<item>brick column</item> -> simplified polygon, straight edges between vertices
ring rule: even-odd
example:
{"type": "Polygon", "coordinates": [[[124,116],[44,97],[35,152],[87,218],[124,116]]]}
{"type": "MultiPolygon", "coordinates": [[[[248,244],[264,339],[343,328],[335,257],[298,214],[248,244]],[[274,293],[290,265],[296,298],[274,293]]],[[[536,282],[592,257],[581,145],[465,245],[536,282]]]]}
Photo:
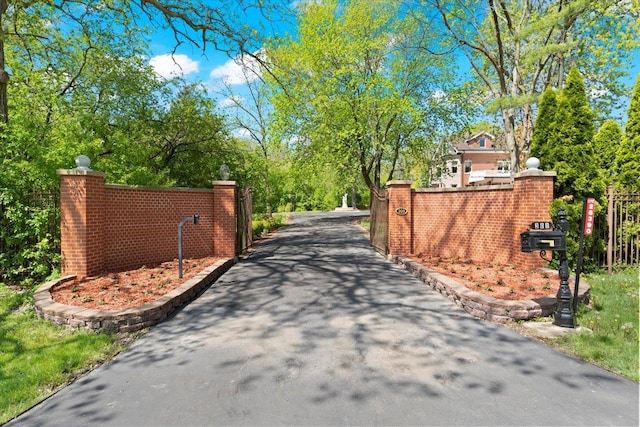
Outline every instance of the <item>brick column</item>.
{"type": "Polygon", "coordinates": [[[388,199],[388,249],[390,255],[410,255],[413,251],[412,239],[413,225],[412,192],[411,187],[411,181],[390,181],[387,183],[388,199]]]}
{"type": "Polygon", "coordinates": [[[104,272],[104,231],[106,226],[105,219],[105,173],[75,169],[73,170],[59,170],[60,182],[61,234],[61,275],[76,275],[82,277],[94,275],[104,272]]]}
{"type": "MultiPolygon", "coordinates": [[[[545,262],[539,255],[538,251],[527,253],[520,252],[521,242],[520,233],[526,231],[530,224],[537,221],[555,221],[549,216],[549,211],[553,198],[555,172],[546,172],[539,170],[527,170],[514,175],[514,188],[513,192],[514,208],[514,232],[513,236],[514,258],[514,264],[526,269],[532,269],[543,267],[545,262]]],[[[549,252],[548,257],[552,256],[549,252]]]]}
{"type": "Polygon", "coordinates": [[[236,193],[237,187],[235,181],[213,181],[214,193],[213,219],[214,223],[214,241],[213,245],[214,251],[214,256],[226,258],[234,258],[236,255],[236,193]]]}

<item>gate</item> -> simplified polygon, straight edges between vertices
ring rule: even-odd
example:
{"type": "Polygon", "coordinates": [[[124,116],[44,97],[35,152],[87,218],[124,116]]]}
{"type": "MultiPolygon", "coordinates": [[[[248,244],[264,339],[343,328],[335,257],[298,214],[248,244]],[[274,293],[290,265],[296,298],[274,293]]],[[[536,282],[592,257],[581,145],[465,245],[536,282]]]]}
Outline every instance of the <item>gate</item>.
{"type": "Polygon", "coordinates": [[[236,233],[236,254],[241,254],[252,245],[252,197],[251,186],[247,185],[241,192],[237,193],[236,204],[237,202],[236,233]]]}
{"type": "Polygon", "coordinates": [[[614,191],[613,187],[609,187],[608,202],[608,225],[607,268],[610,273],[614,264],[625,264],[630,266],[640,264],[640,192],[622,191],[614,191]]]}
{"type": "Polygon", "coordinates": [[[387,189],[379,189],[371,188],[371,206],[370,211],[371,215],[370,232],[370,240],[371,244],[376,250],[385,255],[388,253],[388,206],[387,189]]]}

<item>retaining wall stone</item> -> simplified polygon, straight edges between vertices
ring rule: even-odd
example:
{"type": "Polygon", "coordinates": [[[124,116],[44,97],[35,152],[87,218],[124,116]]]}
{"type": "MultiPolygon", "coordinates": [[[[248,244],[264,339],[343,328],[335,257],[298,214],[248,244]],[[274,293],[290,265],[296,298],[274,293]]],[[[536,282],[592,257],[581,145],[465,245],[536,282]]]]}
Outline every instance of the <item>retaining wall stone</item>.
{"type": "MultiPolygon", "coordinates": [[[[425,283],[442,294],[469,313],[476,317],[498,323],[505,323],[517,320],[528,320],[538,317],[552,315],[556,310],[557,300],[555,295],[529,300],[502,300],[473,291],[452,278],[436,272],[404,256],[390,255],[389,259],[398,265],[402,266],[425,283]]],[[[589,301],[590,286],[582,279],[578,299],[585,304],[589,301]]],[[[570,286],[573,292],[574,277],[570,281],[570,286]]]]}
{"type": "Polygon", "coordinates": [[[168,317],[171,313],[192,300],[213,283],[235,263],[235,259],[224,259],[218,261],[181,285],[153,302],[139,307],[122,310],[98,310],[66,305],[55,302],[51,296],[51,290],[55,285],[76,279],[74,275],[64,277],[47,282],[34,292],[34,300],[36,312],[40,317],[59,325],[80,329],[84,328],[104,332],[134,332],[158,324],[168,317]]]}

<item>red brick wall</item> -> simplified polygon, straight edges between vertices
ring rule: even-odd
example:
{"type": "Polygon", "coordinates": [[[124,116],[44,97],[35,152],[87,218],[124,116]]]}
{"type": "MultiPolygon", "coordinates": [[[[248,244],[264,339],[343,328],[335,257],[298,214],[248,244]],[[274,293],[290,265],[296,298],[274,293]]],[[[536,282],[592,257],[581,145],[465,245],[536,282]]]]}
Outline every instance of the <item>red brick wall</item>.
{"type": "Polygon", "coordinates": [[[520,249],[520,233],[526,230],[529,224],[535,221],[550,221],[548,210],[553,198],[553,181],[555,173],[532,172],[523,172],[515,176],[514,183],[509,185],[459,188],[414,190],[412,194],[411,210],[408,218],[412,232],[410,252],[406,250],[406,246],[391,239],[397,231],[393,229],[397,224],[394,196],[399,194],[392,183],[389,187],[389,219],[390,253],[396,255],[422,254],[432,256],[467,259],[482,262],[510,263],[525,268],[542,267],[544,262],[537,253],[522,253],[520,249]]]}
{"type": "Polygon", "coordinates": [[[178,225],[184,218],[199,214],[199,225],[188,222],[182,226],[183,258],[212,256],[214,239],[213,228],[213,190],[203,190],[148,188],[137,188],[122,186],[106,185],[105,189],[106,201],[104,209],[106,214],[105,235],[105,270],[112,271],[134,268],[147,264],[156,264],[178,257],[178,225]]]}
{"type": "Polygon", "coordinates": [[[211,189],[197,189],[145,188],[116,185],[104,185],[105,174],[91,171],[59,171],[61,178],[61,226],[62,274],[85,276],[155,264],[174,259],[178,257],[178,225],[184,218],[199,214],[199,224],[185,223],[182,228],[184,258],[212,256],[231,258],[235,257],[235,182],[226,182],[211,189]]]}

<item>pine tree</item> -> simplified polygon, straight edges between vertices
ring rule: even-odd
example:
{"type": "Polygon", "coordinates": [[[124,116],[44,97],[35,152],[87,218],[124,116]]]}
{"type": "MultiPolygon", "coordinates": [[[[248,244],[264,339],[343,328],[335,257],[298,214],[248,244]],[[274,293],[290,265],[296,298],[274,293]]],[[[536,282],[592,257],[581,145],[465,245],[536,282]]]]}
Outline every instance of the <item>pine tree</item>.
{"type": "Polygon", "coordinates": [[[556,92],[552,89],[547,89],[542,95],[539,106],[539,110],[534,129],[530,151],[530,156],[539,158],[540,160],[542,169],[550,169],[553,164],[550,154],[550,139],[553,132],[557,107],[556,92]]]}
{"type": "MultiPolygon", "coordinates": [[[[579,71],[574,68],[568,74],[566,85],[557,98],[557,106],[554,125],[550,137],[549,152],[553,165],[552,169],[557,173],[555,184],[555,199],[551,209],[551,217],[555,218],[560,207],[564,208],[569,216],[570,227],[567,239],[568,255],[571,265],[575,261],[578,248],[580,221],[582,214],[583,200],[588,197],[594,197],[601,207],[607,205],[604,196],[605,185],[602,172],[599,167],[599,159],[594,150],[594,115],[589,106],[583,81],[579,71]]],[[[601,239],[595,235],[585,240],[585,253],[591,253],[592,249],[604,246],[601,239]]],[[[595,260],[585,259],[585,265],[591,264],[595,260]]],[[[595,214],[601,217],[605,211],[600,210],[595,214]]]]}
{"type": "Polygon", "coordinates": [[[582,200],[586,197],[600,197],[604,192],[604,181],[594,154],[594,115],[589,106],[582,77],[577,69],[573,68],[569,73],[566,85],[558,97],[555,121],[550,138],[549,157],[557,174],[556,183],[556,197],[570,196],[576,200],[582,200]]]}
{"type": "Polygon", "coordinates": [[[617,181],[623,186],[638,189],[640,186],[640,75],[638,75],[631,100],[625,131],[623,142],[618,150],[616,158],[616,166],[619,173],[617,181]]]}
{"type": "Polygon", "coordinates": [[[597,164],[602,171],[607,184],[611,183],[618,177],[618,171],[616,165],[616,158],[618,150],[622,147],[623,131],[619,124],[614,120],[606,120],[599,131],[594,138],[594,149],[597,160],[597,164]]]}

